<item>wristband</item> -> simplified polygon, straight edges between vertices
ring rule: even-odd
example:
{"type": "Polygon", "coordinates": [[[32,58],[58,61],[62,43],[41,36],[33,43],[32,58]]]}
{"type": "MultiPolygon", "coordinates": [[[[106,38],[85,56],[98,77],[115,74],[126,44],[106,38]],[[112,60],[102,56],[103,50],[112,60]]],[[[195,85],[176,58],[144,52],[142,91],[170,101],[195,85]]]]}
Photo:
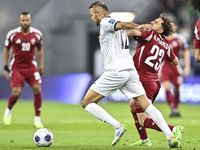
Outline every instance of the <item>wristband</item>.
{"type": "Polygon", "coordinates": [[[10,73],[10,71],[7,65],[5,67],[4,65],[4,70],[10,73]]]}

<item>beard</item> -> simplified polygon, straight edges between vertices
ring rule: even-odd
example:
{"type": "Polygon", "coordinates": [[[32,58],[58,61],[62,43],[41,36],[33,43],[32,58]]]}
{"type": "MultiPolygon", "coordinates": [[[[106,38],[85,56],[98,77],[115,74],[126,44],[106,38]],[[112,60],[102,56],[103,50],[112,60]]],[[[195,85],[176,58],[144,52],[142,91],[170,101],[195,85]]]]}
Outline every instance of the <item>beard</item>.
{"type": "Polygon", "coordinates": [[[21,25],[21,26],[23,30],[23,31],[27,32],[30,26],[31,25],[21,25]]]}

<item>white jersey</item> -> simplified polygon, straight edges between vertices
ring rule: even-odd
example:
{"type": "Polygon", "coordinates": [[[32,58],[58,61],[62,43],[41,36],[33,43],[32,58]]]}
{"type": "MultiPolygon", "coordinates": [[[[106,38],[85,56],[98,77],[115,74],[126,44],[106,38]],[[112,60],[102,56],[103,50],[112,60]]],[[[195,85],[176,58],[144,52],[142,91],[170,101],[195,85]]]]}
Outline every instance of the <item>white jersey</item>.
{"type": "Polygon", "coordinates": [[[134,64],[134,63],[130,54],[129,45],[129,40],[125,30],[115,30],[115,26],[118,21],[117,21],[109,16],[102,19],[100,25],[100,42],[101,52],[104,58],[104,71],[115,71],[117,72],[123,70],[130,70],[135,69],[134,64]]]}

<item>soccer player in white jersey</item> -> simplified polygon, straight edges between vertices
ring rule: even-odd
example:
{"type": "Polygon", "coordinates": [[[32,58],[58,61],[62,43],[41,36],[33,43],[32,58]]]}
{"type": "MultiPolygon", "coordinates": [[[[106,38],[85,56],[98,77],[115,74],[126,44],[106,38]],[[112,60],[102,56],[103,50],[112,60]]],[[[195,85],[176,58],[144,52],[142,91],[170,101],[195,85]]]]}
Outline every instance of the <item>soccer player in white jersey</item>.
{"type": "Polygon", "coordinates": [[[100,26],[100,33],[99,40],[101,49],[104,59],[104,72],[101,76],[90,88],[87,92],[82,102],[82,107],[88,112],[98,119],[112,126],[115,130],[115,134],[114,139],[111,145],[113,146],[117,144],[120,140],[123,135],[127,130],[127,126],[121,123],[115,119],[109,114],[101,107],[97,103],[103,98],[110,95],[119,89],[127,98],[132,98],[139,107],[149,115],[165,134],[167,139],[172,146],[177,146],[178,142],[177,138],[173,134],[169,128],[161,113],[149,102],[145,94],[144,88],[139,80],[139,77],[135,68],[134,63],[130,54],[129,53],[129,43],[127,35],[125,29],[141,29],[148,26],[142,25],[140,26],[136,24],[127,22],[123,22],[117,21],[109,16],[108,15],[108,8],[104,2],[98,1],[95,2],[89,7],[92,20],[94,21],[97,26],[100,26]]]}
{"type": "Polygon", "coordinates": [[[9,31],[6,37],[5,43],[4,54],[4,76],[8,81],[9,77],[9,73],[10,73],[12,92],[10,96],[8,101],[8,105],[5,111],[3,121],[5,125],[11,125],[11,114],[13,107],[17,101],[21,94],[22,88],[24,85],[24,80],[28,83],[32,89],[34,96],[34,106],[35,110],[34,125],[37,128],[42,128],[44,127],[40,119],[40,115],[42,102],[41,83],[41,78],[40,76],[43,72],[43,49],[42,34],[37,28],[30,27],[31,23],[31,16],[28,12],[24,12],[20,14],[20,27],[14,29],[9,31]],[[37,64],[35,60],[35,50],[36,46],[38,51],[37,52],[39,65],[37,69],[37,64]],[[12,57],[9,66],[9,51],[12,46],[12,57]]]}

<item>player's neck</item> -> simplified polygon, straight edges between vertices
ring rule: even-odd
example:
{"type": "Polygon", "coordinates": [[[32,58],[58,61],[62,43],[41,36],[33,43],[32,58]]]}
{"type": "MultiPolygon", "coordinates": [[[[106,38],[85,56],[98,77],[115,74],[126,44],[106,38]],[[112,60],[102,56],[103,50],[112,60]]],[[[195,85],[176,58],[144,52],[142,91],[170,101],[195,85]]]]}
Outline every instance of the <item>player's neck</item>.
{"type": "Polygon", "coordinates": [[[170,40],[174,38],[174,35],[172,34],[168,36],[167,39],[170,40]]]}
{"type": "Polygon", "coordinates": [[[21,27],[21,33],[25,35],[29,34],[30,32],[30,28],[26,30],[23,30],[21,27]]]}

